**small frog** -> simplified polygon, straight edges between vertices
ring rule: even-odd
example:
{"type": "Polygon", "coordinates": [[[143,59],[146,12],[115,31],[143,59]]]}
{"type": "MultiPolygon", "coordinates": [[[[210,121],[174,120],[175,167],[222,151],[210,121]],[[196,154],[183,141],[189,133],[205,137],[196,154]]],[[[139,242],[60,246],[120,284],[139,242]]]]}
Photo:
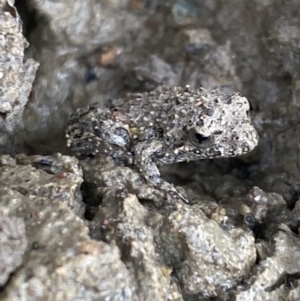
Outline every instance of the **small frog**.
{"type": "Polygon", "coordinates": [[[76,155],[82,158],[89,156],[94,156],[100,153],[108,155],[114,158],[116,164],[135,165],[149,183],[160,189],[163,189],[185,201],[189,202],[177,191],[174,186],[161,178],[157,164],[169,164],[186,161],[238,156],[250,152],[258,144],[258,135],[251,121],[249,113],[250,107],[248,100],[239,93],[225,95],[217,90],[209,91],[202,88],[194,90],[187,86],[183,87],[162,87],[152,92],[129,94],[126,98],[113,100],[105,107],[90,107],[83,109],[79,109],[71,116],[67,130],[67,144],[76,155]]]}

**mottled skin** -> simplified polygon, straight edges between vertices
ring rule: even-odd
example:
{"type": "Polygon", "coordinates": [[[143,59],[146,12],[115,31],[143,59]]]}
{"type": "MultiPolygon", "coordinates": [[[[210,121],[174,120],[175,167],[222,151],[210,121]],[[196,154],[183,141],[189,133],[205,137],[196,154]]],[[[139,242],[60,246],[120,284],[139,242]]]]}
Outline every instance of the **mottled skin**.
{"type": "Polygon", "coordinates": [[[168,164],[179,162],[210,158],[227,157],[235,157],[249,152],[258,144],[258,135],[251,122],[249,114],[250,107],[247,99],[238,93],[231,95],[223,95],[217,90],[209,92],[204,89],[193,90],[188,86],[184,88],[178,87],[168,88],[164,87],[151,93],[131,94],[125,99],[111,100],[110,107],[94,107],[77,110],[71,117],[67,131],[68,145],[75,154],[80,157],[93,156],[99,153],[107,154],[113,157],[118,163],[133,164],[137,166],[147,181],[178,196],[186,201],[172,185],[163,180],[157,167],[157,163],[168,164]]]}

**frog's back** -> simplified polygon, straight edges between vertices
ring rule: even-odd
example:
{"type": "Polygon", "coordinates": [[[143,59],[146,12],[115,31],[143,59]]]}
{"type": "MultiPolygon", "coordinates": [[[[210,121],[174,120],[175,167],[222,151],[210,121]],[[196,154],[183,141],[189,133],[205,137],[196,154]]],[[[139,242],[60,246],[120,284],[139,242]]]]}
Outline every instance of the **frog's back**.
{"type": "Polygon", "coordinates": [[[93,148],[95,154],[105,143],[114,144],[129,150],[131,145],[142,141],[149,144],[152,139],[159,140],[163,150],[169,157],[165,160],[161,158],[162,163],[167,162],[175,162],[208,158],[232,157],[244,154],[252,150],[258,144],[258,136],[249,116],[250,105],[247,99],[238,93],[226,96],[217,90],[209,91],[202,88],[195,90],[188,87],[162,87],[152,92],[128,94],[124,99],[115,99],[110,102],[109,108],[100,107],[92,108],[82,113],[75,113],[71,119],[67,132],[68,145],[78,145],[77,149],[82,153],[86,149],[93,148]],[[92,147],[81,148],[82,142],[92,147]]]}
{"type": "Polygon", "coordinates": [[[145,135],[142,137],[159,137],[163,142],[163,147],[169,154],[173,154],[174,162],[178,161],[193,160],[208,158],[231,157],[242,155],[252,150],[258,144],[258,135],[251,121],[249,112],[250,108],[248,100],[239,93],[228,95],[223,94],[218,90],[208,91],[202,88],[194,90],[187,86],[185,88],[179,87],[164,87],[148,93],[134,94],[129,95],[124,101],[124,110],[131,121],[138,128],[139,134],[151,128],[151,131],[157,131],[156,135],[145,135]],[[175,154],[179,155],[175,159],[175,154]]]}

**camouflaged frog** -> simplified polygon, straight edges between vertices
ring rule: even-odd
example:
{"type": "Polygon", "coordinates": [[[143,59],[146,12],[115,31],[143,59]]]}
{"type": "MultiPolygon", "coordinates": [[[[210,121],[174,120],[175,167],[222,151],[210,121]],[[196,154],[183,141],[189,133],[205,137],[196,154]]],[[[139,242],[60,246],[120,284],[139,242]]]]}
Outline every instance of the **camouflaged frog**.
{"type": "Polygon", "coordinates": [[[179,196],[182,200],[187,201],[176,189],[173,185],[168,183],[161,178],[157,164],[168,164],[201,159],[227,157],[234,157],[250,152],[258,144],[258,135],[251,121],[249,112],[250,108],[248,100],[240,94],[224,95],[217,90],[209,91],[202,88],[194,91],[188,85],[184,88],[180,87],[163,87],[149,93],[131,94],[123,99],[111,100],[107,107],[91,107],[77,110],[71,117],[67,131],[67,144],[78,157],[94,156],[100,153],[108,155],[114,158],[117,164],[135,165],[150,184],[160,189],[164,189],[175,196],[179,196]]]}

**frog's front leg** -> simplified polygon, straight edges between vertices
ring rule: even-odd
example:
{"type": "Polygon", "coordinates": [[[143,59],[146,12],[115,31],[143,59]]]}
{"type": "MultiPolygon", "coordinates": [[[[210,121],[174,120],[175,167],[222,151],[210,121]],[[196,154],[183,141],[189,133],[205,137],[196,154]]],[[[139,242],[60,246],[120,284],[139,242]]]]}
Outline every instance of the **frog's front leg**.
{"type": "Polygon", "coordinates": [[[142,173],[146,180],[160,189],[164,190],[171,194],[174,198],[179,198],[186,203],[190,203],[187,199],[181,195],[173,185],[162,179],[158,168],[156,164],[156,159],[164,155],[163,147],[161,142],[157,140],[152,140],[151,142],[147,141],[143,142],[139,142],[134,148],[135,162],[136,165],[142,173]]]}

